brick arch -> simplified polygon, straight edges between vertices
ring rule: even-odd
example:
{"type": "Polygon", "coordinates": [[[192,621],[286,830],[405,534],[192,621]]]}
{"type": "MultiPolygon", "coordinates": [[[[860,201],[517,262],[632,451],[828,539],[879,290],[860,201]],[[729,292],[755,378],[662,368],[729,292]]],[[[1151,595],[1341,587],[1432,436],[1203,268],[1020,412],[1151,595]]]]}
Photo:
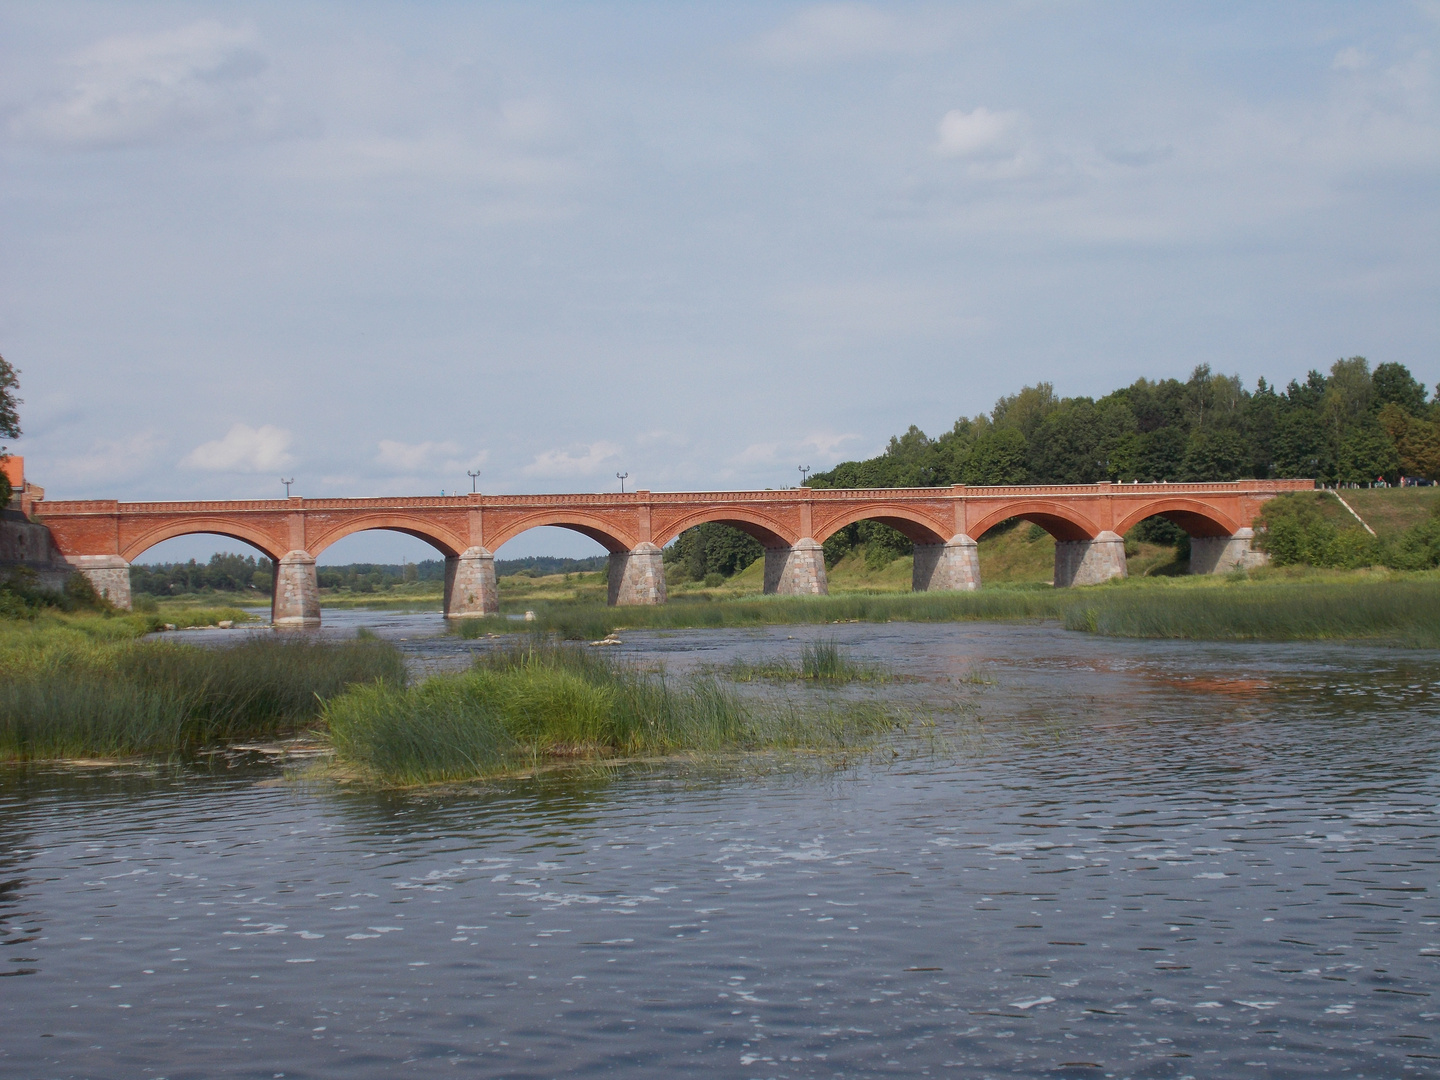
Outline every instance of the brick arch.
{"type": "Polygon", "coordinates": [[[687,529],[706,523],[723,524],[742,530],[767,548],[791,547],[800,537],[792,534],[792,529],[770,515],[746,508],[721,504],[701,508],[679,519],[655,537],[655,544],[663,547],[687,529]]]}
{"type": "Polygon", "coordinates": [[[229,519],[184,516],[173,519],[150,530],[129,542],[118,554],[127,562],[132,562],[150,548],[166,540],[181,536],[198,534],[219,535],[251,545],[272,560],[281,559],[288,549],[283,540],[263,531],[249,527],[247,524],[229,519]]]}
{"type": "Polygon", "coordinates": [[[333,544],[346,537],[362,531],[380,530],[404,533],[426,542],[446,556],[457,556],[469,546],[465,539],[434,523],[405,514],[373,514],[346,520],[323,532],[307,535],[307,549],[312,556],[316,556],[333,544]]]}
{"type": "Polygon", "coordinates": [[[1166,517],[1194,537],[1232,536],[1248,523],[1237,522],[1214,506],[1198,500],[1172,497],[1158,499],[1142,506],[1128,515],[1119,522],[1115,530],[1122,535],[1143,520],[1157,515],[1166,517]]]}
{"type": "Polygon", "coordinates": [[[1005,521],[1015,518],[1020,518],[1036,524],[1060,541],[1090,540],[1095,538],[1102,530],[1098,524],[1082,516],[1071,506],[1050,500],[1017,500],[998,507],[969,528],[969,535],[978,540],[991,529],[1005,521]]]}
{"type": "Polygon", "coordinates": [[[626,531],[616,528],[613,522],[602,516],[573,511],[555,510],[535,513],[507,523],[505,527],[492,535],[487,530],[486,546],[494,551],[524,532],[537,527],[552,526],[566,528],[587,536],[601,544],[612,554],[631,550],[640,542],[626,531]]]}
{"type": "Polygon", "coordinates": [[[900,503],[879,501],[848,508],[816,529],[814,539],[821,542],[847,526],[863,520],[873,520],[895,528],[914,543],[931,544],[948,542],[953,534],[953,519],[942,520],[915,510],[900,503]]]}

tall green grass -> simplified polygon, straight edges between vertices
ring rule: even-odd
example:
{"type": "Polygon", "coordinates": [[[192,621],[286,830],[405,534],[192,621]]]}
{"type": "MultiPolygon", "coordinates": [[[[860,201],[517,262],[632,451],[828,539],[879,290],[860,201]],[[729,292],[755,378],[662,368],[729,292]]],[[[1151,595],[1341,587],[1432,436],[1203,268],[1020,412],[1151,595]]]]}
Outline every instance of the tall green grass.
{"type": "MultiPolygon", "coordinates": [[[[1377,638],[1426,647],[1440,646],[1440,578],[1417,575],[1380,581],[1282,579],[1279,572],[1243,576],[1126,580],[1092,588],[1056,589],[1045,587],[984,589],[974,592],[784,597],[611,608],[593,604],[536,605],[537,621],[526,626],[567,639],[597,639],[617,629],[663,629],[745,627],[861,621],[1056,621],[1073,630],[1132,637],[1292,640],[1335,638],[1377,638]]],[[[464,621],[457,631],[471,637],[517,628],[503,619],[464,621]]]]}
{"type": "Polygon", "coordinates": [[[211,744],[243,738],[267,738],[295,731],[314,721],[324,700],[354,684],[374,680],[402,685],[405,675],[403,659],[394,647],[380,642],[330,642],[285,638],[253,638],[233,647],[202,648],[159,642],[91,638],[52,631],[49,641],[17,649],[14,634],[0,638],[0,663],[7,663],[7,677],[0,684],[0,760],[28,760],[94,756],[187,754],[211,744]]]}
{"type": "Polygon", "coordinates": [[[323,714],[339,759],[369,776],[399,784],[463,779],[501,773],[547,760],[771,748],[843,748],[857,745],[899,723],[895,712],[881,704],[829,701],[803,708],[792,703],[746,701],[711,675],[678,682],[622,664],[609,656],[534,641],[483,657],[464,674],[435,676],[409,689],[378,684],[357,687],[327,703],[323,714]]]}
{"type": "Polygon", "coordinates": [[[1381,639],[1395,644],[1431,648],[1440,647],[1440,582],[1393,581],[1362,584],[1297,585],[1293,584],[1259,584],[1242,588],[1154,590],[1100,590],[1075,598],[1063,614],[1065,628],[1119,637],[1218,640],[1268,640],[1381,639]]]}

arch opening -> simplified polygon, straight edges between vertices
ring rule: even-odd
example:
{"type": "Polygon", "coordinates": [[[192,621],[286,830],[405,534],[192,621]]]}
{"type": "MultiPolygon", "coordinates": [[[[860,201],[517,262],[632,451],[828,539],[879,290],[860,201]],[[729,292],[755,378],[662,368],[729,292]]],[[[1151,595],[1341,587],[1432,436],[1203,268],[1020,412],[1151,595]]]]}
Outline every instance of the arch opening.
{"type": "Polygon", "coordinates": [[[1081,541],[1093,539],[1094,535],[1085,527],[1071,519],[1055,513],[1041,510],[1023,510],[1001,518],[993,516],[974,529],[973,538],[978,541],[994,529],[1018,521],[1023,521],[1036,525],[1057,541],[1081,541]]]}
{"type": "Polygon", "coordinates": [[[876,522],[898,532],[913,544],[934,544],[947,542],[953,534],[942,530],[936,522],[920,515],[907,512],[897,507],[870,505],[856,508],[826,524],[824,528],[816,530],[815,540],[823,542],[842,530],[864,521],[876,522]]]}
{"type": "Polygon", "coordinates": [[[1226,515],[1215,508],[1194,500],[1184,499],[1169,499],[1154,502],[1141,507],[1122,520],[1115,530],[1122,535],[1143,521],[1157,517],[1168,519],[1193,538],[1211,538],[1234,535],[1246,523],[1233,521],[1226,515]]]}
{"type": "Polygon", "coordinates": [[[761,513],[730,507],[704,508],[688,515],[672,524],[668,530],[656,536],[655,542],[664,548],[689,529],[706,524],[724,525],[744,533],[759,543],[761,547],[771,549],[791,546],[798,537],[791,537],[783,524],[761,513]]]}
{"type": "Polygon", "coordinates": [[[268,604],[273,587],[275,560],[265,548],[248,539],[225,532],[202,530],[179,533],[138,550],[128,549],[133,556],[127,571],[130,603],[145,606],[153,601],[204,594],[215,594],[212,602],[228,606],[268,604]]]}

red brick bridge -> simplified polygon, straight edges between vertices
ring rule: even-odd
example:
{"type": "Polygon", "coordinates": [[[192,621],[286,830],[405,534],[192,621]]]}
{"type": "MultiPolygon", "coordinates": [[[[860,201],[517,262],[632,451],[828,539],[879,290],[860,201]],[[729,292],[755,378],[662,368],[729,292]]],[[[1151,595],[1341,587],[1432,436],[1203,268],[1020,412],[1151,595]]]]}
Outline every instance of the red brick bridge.
{"type": "Polygon", "coordinates": [[[827,590],[822,541],[860,519],[876,520],[896,528],[915,543],[913,586],[916,591],[976,589],[980,584],[976,540],[998,524],[1016,517],[1035,523],[1056,537],[1055,585],[1094,584],[1127,573],[1122,534],[1152,515],[1166,516],[1192,536],[1191,572],[1221,572],[1253,561],[1251,524],[1265,501],[1279,493],[1314,489],[1311,480],[1249,481],[1207,484],[1125,484],[887,489],[806,489],[724,492],[545,495],[466,495],[430,497],[182,502],[40,501],[32,513],[47,526],[60,553],[115,603],[129,606],[129,564],[156,543],[186,534],[218,534],[251,544],[275,562],[273,617],[277,625],[317,625],[320,617],[315,560],[329,545],[356,532],[381,528],[416,536],[438,549],[446,558],[445,615],[454,618],[484,615],[499,609],[492,551],[527,530],[542,526],[563,526],[595,539],[610,552],[609,601],[613,604],[663,604],[666,594],[661,548],[686,529],[709,521],[735,526],[765,546],[765,593],[824,594],[827,590]]]}

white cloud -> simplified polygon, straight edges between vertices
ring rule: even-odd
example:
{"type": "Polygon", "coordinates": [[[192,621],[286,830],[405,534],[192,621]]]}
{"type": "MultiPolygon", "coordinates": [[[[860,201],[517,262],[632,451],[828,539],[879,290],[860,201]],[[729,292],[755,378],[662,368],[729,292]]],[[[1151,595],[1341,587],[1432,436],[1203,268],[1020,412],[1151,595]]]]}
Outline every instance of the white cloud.
{"type": "MultiPolygon", "coordinates": [[[[145,431],[115,440],[96,440],[85,453],[56,457],[46,468],[47,477],[31,477],[44,485],[52,474],[55,480],[83,484],[137,477],[148,468],[164,445],[164,441],[155,431],[145,431]]],[[[57,498],[57,492],[52,486],[50,498],[57,498]]]]}
{"type": "Polygon", "coordinates": [[[846,60],[869,55],[914,53],[932,50],[944,44],[945,34],[943,28],[903,22],[892,14],[863,3],[830,3],[813,6],[799,12],[790,19],[759,37],[752,49],[762,59],[780,63],[801,63],[846,60]]]}
{"type": "Polygon", "coordinates": [[[733,464],[746,465],[769,464],[776,460],[780,447],[780,443],[772,442],[751,444],[732,459],[733,464]]]}
{"type": "Polygon", "coordinates": [[[252,32],[205,20],[179,29],[150,35],[130,35],[108,38],[75,56],[70,63],[75,73],[70,88],[20,115],[12,126],[17,134],[48,142],[76,146],[114,146],[161,141],[186,134],[252,133],[266,127],[267,104],[256,91],[256,78],[268,65],[252,32]]]}
{"type": "Polygon", "coordinates": [[[548,450],[536,456],[533,462],[521,470],[527,476],[561,478],[565,477],[590,475],[608,467],[619,455],[621,448],[616,444],[606,441],[598,441],[591,444],[548,450]]]}
{"type": "Polygon", "coordinates": [[[800,446],[813,449],[819,454],[828,458],[836,455],[841,446],[860,437],[856,434],[839,434],[828,432],[817,432],[807,436],[802,442],[800,446]]]}
{"type": "Polygon", "coordinates": [[[254,428],[236,422],[222,439],[211,441],[198,446],[180,463],[184,466],[209,471],[248,472],[263,472],[286,468],[294,461],[289,449],[292,439],[291,432],[270,425],[254,428]]]}
{"type": "Polygon", "coordinates": [[[1372,59],[1368,54],[1355,47],[1348,47],[1337,52],[1332,62],[1332,68],[1336,70],[1359,71],[1369,67],[1372,59]]]}
{"type": "Polygon", "coordinates": [[[935,152],[943,156],[964,157],[999,151],[1008,147],[1019,120],[1019,114],[1014,112],[994,112],[981,106],[968,113],[958,110],[951,110],[942,117],[937,126],[937,141],[934,147],[935,152]]]}

